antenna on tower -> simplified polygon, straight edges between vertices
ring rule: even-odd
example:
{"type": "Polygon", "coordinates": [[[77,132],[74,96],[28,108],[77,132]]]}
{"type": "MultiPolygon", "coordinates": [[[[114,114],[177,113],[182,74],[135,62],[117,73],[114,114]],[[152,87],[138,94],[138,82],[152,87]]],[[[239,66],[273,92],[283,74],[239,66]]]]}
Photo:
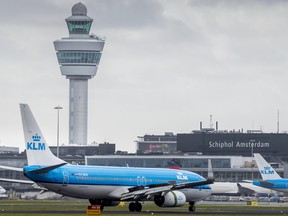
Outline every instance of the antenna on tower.
{"type": "Polygon", "coordinates": [[[279,125],[280,119],[279,108],[277,111],[277,133],[279,133],[279,125]]]}
{"type": "Polygon", "coordinates": [[[212,115],[210,115],[210,128],[213,128],[212,117],[212,115]]]}

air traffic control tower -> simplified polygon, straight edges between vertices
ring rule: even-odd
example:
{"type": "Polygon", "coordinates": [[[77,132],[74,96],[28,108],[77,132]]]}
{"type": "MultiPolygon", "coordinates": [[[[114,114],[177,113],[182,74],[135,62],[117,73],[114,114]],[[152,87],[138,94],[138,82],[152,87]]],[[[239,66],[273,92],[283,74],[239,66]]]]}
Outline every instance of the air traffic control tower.
{"type": "Polygon", "coordinates": [[[88,79],[93,78],[96,74],[101,55],[105,42],[104,40],[93,34],[89,34],[90,29],[93,19],[87,16],[87,9],[85,5],[81,3],[77,3],[72,8],[72,16],[68,17],[66,20],[69,32],[69,37],[54,41],[54,45],[60,67],[61,73],[64,76],[70,81],[69,85],[69,144],[87,144],[87,129],[88,121],[87,123],[88,105],[88,79]]]}

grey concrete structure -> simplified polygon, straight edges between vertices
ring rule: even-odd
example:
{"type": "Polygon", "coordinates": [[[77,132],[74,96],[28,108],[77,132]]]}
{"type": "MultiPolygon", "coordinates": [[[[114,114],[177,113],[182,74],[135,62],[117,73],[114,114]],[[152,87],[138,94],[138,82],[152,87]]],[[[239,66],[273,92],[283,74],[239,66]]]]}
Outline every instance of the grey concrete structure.
{"type": "Polygon", "coordinates": [[[96,74],[98,66],[104,46],[105,41],[99,37],[93,34],[89,34],[93,19],[87,16],[87,7],[81,3],[77,3],[72,8],[72,16],[68,17],[66,20],[69,32],[69,37],[54,41],[54,45],[60,67],[61,74],[70,80],[69,93],[69,144],[87,144],[87,132],[88,100],[88,79],[93,78],[96,74]]]}

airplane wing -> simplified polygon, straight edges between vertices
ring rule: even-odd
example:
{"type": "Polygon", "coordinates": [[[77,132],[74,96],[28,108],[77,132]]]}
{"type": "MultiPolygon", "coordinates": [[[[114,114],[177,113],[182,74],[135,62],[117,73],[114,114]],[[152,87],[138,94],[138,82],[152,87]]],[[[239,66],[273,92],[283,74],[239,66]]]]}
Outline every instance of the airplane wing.
{"type": "Polygon", "coordinates": [[[241,194],[248,195],[252,195],[256,193],[257,192],[252,189],[245,187],[238,183],[237,182],[238,192],[241,194]]]}
{"type": "Polygon", "coordinates": [[[129,192],[122,194],[120,200],[124,201],[125,200],[129,200],[134,199],[132,200],[145,199],[143,198],[149,199],[153,196],[156,195],[160,195],[164,196],[166,194],[171,191],[176,190],[187,188],[191,188],[197,186],[205,185],[214,183],[214,179],[208,178],[207,179],[203,181],[193,182],[189,182],[177,184],[172,184],[162,185],[164,184],[157,186],[158,185],[153,185],[153,187],[148,188],[140,187],[134,188],[129,192]]]}
{"type": "Polygon", "coordinates": [[[40,186],[34,182],[29,180],[12,179],[2,178],[0,178],[0,181],[4,182],[17,183],[23,184],[27,184],[31,185],[34,189],[38,189],[43,191],[47,191],[47,189],[43,187],[40,186]]]}

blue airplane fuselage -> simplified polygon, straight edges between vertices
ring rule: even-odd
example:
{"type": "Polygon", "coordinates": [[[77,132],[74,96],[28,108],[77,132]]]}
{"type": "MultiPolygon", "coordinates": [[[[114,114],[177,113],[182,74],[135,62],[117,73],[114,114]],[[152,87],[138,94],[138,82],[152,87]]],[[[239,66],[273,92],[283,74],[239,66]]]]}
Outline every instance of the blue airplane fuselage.
{"type": "Polygon", "coordinates": [[[253,181],[253,185],[254,185],[270,189],[283,192],[288,192],[288,179],[270,179],[272,180],[267,180],[263,181],[255,180],[253,181]]]}
{"type": "MultiPolygon", "coordinates": [[[[120,198],[121,192],[118,193],[114,192],[118,189],[123,191],[124,194],[128,190],[126,189],[137,186],[143,186],[145,187],[153,185],[178,184],[188,182],[193,182],[205,180],[202,176],[192,172],[181,170],[177,170],[158,168],[141,168],[123,167],[91,166],[65,165],[52,170],[47,173],[39,174],[33,172],[33,170],[38,170],[46,166],[25,166],[23,169],[26,176],[31,180],[45,187],[50,190],[69,196],[72,196],[80,198],[89,198],[97,196],[99,197],[106,196],[111,199],[120,198]]],[[[204,191],[203,197],[212,192],[209,185],[203,185],[190,188],[199,193],[204,191]]],[[[193,196],[188,194],[186,198],[193,196]]],[[[188,193],[188,190],[183,190],[185,191],[188,193]]]]}

